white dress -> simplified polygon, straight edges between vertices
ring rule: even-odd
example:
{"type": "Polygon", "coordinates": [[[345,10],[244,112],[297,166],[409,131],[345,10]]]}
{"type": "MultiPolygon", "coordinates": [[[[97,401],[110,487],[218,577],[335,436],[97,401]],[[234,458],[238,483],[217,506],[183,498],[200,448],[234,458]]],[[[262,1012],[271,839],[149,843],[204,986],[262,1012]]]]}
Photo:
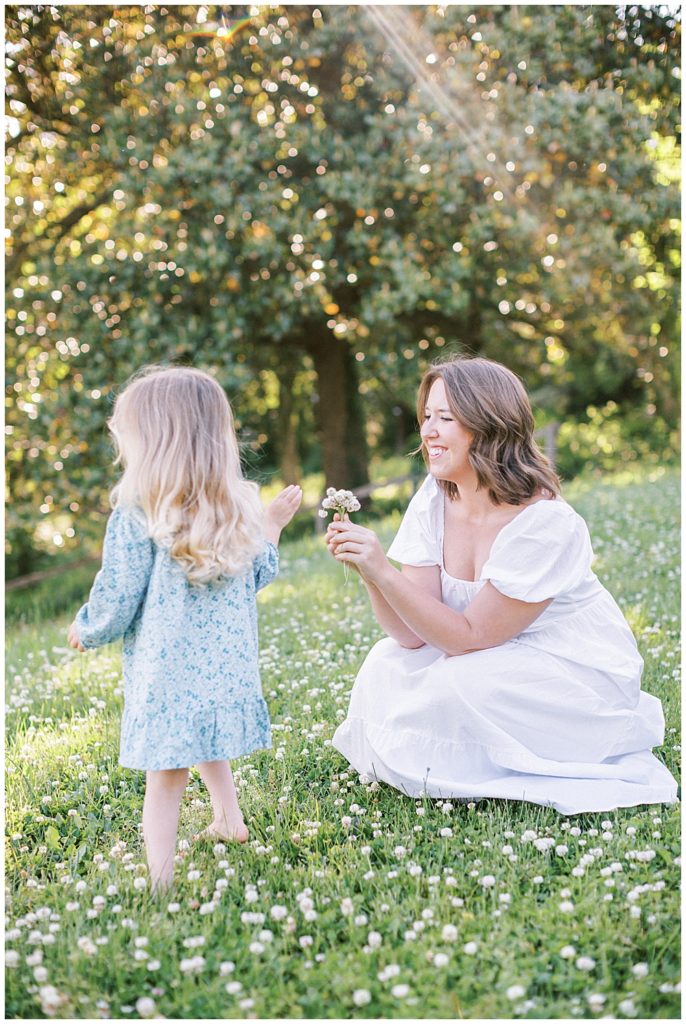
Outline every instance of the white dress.
{"type": "Polygon", "coordinates": [[[458,611],[464,610],[487,580],[504,595],[530,603],[553,599],[541,615],[515,639],[492,649],[451,657],[428,645],[412,650],[387,637],[375,644],[359,671],[351,696],[348,717],[336,731],[332,742],[358,772],[380,779],[413,797],[504,798],[551,806],[565,815],[676,800],[676,781],[650,750],[664,741],[664,720],[660,700],[640,690],[642,663],[634,638],[618,606],[591,570],[593,553],[586,523],[563,499],[542,500],[525,508],[498,533],[478,581],[462,581],[447,574],[443,565],[444,496],[436,481],[429,476],[412,500],[387,555],[407,565],[440,565],[443,603],[458,611]]]}

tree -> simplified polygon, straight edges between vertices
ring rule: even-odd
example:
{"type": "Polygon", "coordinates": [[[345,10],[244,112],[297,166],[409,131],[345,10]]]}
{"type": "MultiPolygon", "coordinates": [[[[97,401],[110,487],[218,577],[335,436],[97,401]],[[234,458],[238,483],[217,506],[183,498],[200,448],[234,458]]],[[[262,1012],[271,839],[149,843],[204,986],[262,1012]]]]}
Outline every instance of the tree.
{"type": "Polygon", "coordinates": [[[666,357],[675,341],[678,189],[665,169],[676,138],[679,96],[674,70],[680,28],[673,16],[653,8],[559,7],[400,8],[389,21],[382,8],[261,8],[241,33],[225,36],[218,7],[52,7],[8,8],[8,95],[13,136],[9,139],[11,227],[8,364],[12,541],[27,565],[35,539],[69,546],[106,505],[109,449],[104,426],[113,390],[142,362],[171,361],[213,367],[237,406],[242,429],[291,479],[312,456],[313,410],[317,413],[326,483],[352,487],[366,478],[366,422],[374,422],[382,443],[397,444],[411,427],[416,383],[427,360],[449,349],[500,358],[523,375],[548,414],[583,416],[588,403],[617,399],[646,418],[676,418],[674,371],[666,357]]]}

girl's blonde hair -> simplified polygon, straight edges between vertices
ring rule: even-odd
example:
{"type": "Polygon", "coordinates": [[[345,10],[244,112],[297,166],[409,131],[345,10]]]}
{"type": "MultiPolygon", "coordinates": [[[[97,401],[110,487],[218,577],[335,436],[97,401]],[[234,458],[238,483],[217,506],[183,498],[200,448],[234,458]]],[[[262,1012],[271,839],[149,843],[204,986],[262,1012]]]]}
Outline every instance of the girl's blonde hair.
{"type": "Polygon", "coordinates": [[[263,511],[257,486],[243,477],[230,404],[221,386],[207,373],[186,367],[164,368],[152,366],[135,376],[116,400],[109,426],[117,448],[116,464],[121,462],[124,468],[121,479],[112,492],[111,503],[140,507],[145,514],[151,539],[166,548],[183,569],[192,584],[207,583],[245,570],[263,546],[263,511]]]}
{"type": "MultiPolygon", "coordinates": [[[[533,437],[535,426],[528,395],[520,379],[502,364],[484,358],[460,356],[431,366],[424,375],[419,388],[417,404],[417,416],[421,424],[431,387],[440,378],[445,386],[449,406],[454,416],[473,436],[468,455],[480,487],[486,487],[493,503],[521,504],[543,489],[552,497],[560,493],[560,482],[548,459],[538,448],[533,437]]],[[[458,497],[458,487],[454,482],[439,480],[439,485],[451,499],[458,497]]],[[[426,445],[422,442],[421,451],[428,465],[426,445]]]]}

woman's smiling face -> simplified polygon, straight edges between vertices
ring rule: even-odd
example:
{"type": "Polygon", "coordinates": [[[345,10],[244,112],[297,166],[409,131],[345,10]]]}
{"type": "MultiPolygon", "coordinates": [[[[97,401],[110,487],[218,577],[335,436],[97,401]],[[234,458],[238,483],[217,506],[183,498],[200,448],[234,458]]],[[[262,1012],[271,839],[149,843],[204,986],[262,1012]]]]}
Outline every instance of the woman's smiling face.
{"type": "Polygon", "coordinates": [[[443,380],[439,377],[433,382],[428,396],[420,433],[428,458],[429,470],[433,476],[439,479],[457,482],[464,477],[466,472],[473,472],[468,457],[469,448],[474,436],[456,419],[450,408],[443,380]]]}

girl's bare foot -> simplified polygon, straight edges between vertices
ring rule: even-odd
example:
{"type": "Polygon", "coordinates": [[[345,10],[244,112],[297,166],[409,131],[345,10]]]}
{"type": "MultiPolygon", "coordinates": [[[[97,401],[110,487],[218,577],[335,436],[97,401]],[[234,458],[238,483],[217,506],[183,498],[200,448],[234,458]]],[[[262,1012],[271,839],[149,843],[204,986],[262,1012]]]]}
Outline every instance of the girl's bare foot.
{"type": "Polygon", "coordinates": [[[226,823],[213,821],[209,826],[194,836],[194,841],[203,840],[229,842],[245,843],[250,835],[247,827],[243,821],[231,827],[227,827],[226,823]]]}

